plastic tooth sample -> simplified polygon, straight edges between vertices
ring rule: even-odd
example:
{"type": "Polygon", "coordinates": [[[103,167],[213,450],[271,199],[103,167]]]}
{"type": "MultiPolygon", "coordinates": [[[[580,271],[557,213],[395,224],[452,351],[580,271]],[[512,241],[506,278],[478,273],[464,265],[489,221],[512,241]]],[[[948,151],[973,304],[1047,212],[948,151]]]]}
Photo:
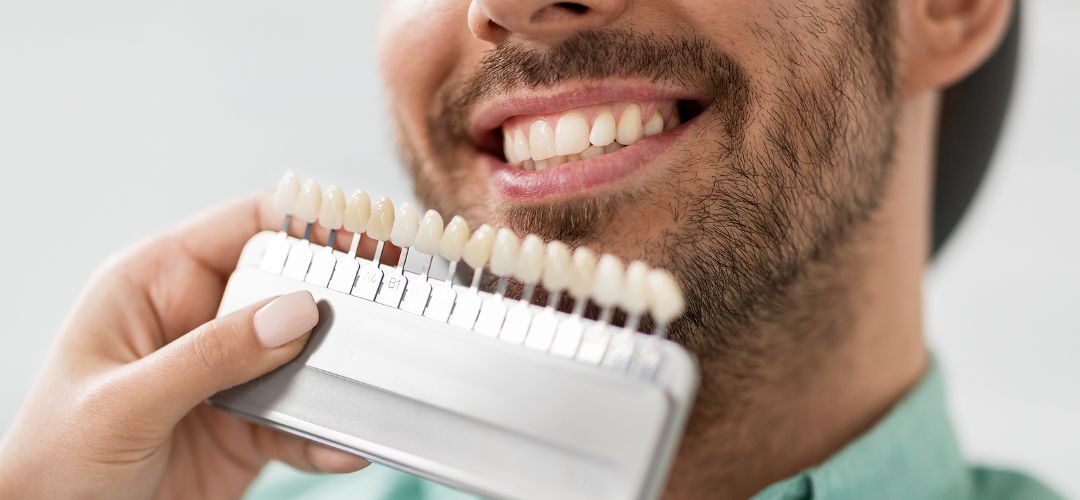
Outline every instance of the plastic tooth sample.
{"type": "Polygon", "coordinates": [[[495,239],[495,229],[489,225],[484,224],[475,231],[465,245],[463,249],[463,258],[466,263],[475,270],[471,286],[473,292],[477,291],[482,273],[484,267],[490,259],[495,239]]]}
{"type": "Polygon", "coordinates": [[[272,200],[274,209],[284,216],[278,239],[268,245],[267,249],[259,263],[260,268],[276,274],[281,273],[289,255],[291,246],[287,237],[290,224],[295,210],[300,188],[299,180],[295,174],[290,171],[285,173],[277,185],[272,200]]]}
{"type": "Polygon", "coordinates": [[[356,256],[361,239],[361,236],[365,231],[372,212],[370,197],[365,191],[356,189],[347,201],[343,221],[343,226],[345,230],[354,233],[350,243],[349,256],[356,256]]]}
{"type": "Polygon", "coordinates": [[[605,323],[610,321],[613,309],[622,297],[622,293],[625,269],[621,260],[610,254],[603,254],[597,263],[592,294],[592,299],[601,309],[600,321],[605,323]]]}
{"type": "Polygon", "coordinates": [[[541,276],[544,262],[545,248],[543,240],[535,235],[527,235],[521,242],[513,275],[525,285],[520,300],[506,314],[505,321],[499,334],[499,338],[506,341],[519,344],[525,341],[533,316],[530,306],[535,287],[541,276]]]}
{"type": "Polygon", "coordinates": [[[454,216],[446,226],[439,242],[438,253],[449,261],[456,261],[461,259],[465,250],[465,246],[469,239],[469,228],[465,219],[460,216],[454,216]]]}
{"type": "Polygon", "coordinates": [[[514,273],[514,276],[527,286],[522,295],[522,301],[530,302],[536,284],[541,278],[545,257],[545,248],[544,241],[536,235],[529,234],[522,240],[519,251],[514,273]]]}
{"type": "Polygon", "coordinates": [[[666,337],[668,327],[672,321],[681,315],[685,309],[685,301],[680,288],[674,276],[668,271],[653,268],[648,275],[648,301],[650,313],[656,324],[653,334],[661,338],[666,337]]]}
{"type": "Polygon", "coordinates": [[[559,321],[556,312],[562,293],[570,283],[573,271],[569,247],[560,241],[551,241],[544,246],[544,261],[541,279],[544,287],[549,293],[547,305],[544,312],[533,318],[525,341],[525,345],[532,348],[545,351],[551,347],[559,321]]]}
{"type": "Polygon", "coordinates": [[[557,307],[561,294],[568,286],[572,278],[572,271],[571,254],[568,246],[560,241],[551,241],[546,244],[542,277],[543,286],[549,291],[548,307],[557,307]]]}
{"type": "Polygon", "coordinates": [[[650,268],[647,264],[639,260],[635,260],[627,266],[624,279],[620,306],[628,315],[624,328],[628,330],[637,330],[641,316],[648,310],[648,276],[650,268]]]}
{"type": "Polygon", "coordinates": [[[323,196],[323,202],[319,209],[319,225],[330,230],[326,243],[325,251],[314,255],[309,266],[305,281],[314,285],[328,286],[338,259],[334,255],[334,242],[337,238],[337,234],[345,218],[345,194],[335,186],[329,186],[323,196]]]}
{"type": "Polygon", "coordinates": [[[574,307],[573,314],[580,317],[583,313],[593,286],[597,260],[595,253],[585,247],[577,247],[572,256],[572,266],[573,270],[567,289],[576,302],[574,307]]]}
{"type": "Polygon", "coordinates": [[[496,293],[498,296],[504,295],[508,277],[513,276],[516,266],[520,245],[520,241],[515,233],[511,230],[507,228],[501,228],[497,231],[492,250],[489,267],[492,273],[500,277],[496,293]]]}
{"type": "MultiPolygon", "coordinates": [[[[627,313],[627,318],[623,328],[619,333],[607,339],[608,343],[600,361],[605,366],[620,370],[625,370],[629,368],[637,351],[637,346],[633,338],[639,324],[641,316],[647,309],[647,278],[650,266],[641,261],[633,261],[627,266],[623,275],[621,291],[618,303],[619,307],[627,313]]],[[[601,259],[601,268],[605,260],[601,259]]]]}
{"type": "Polygon", "coordinates": [[[394,206],[391,200],[381,195],[371,208],[371,215],[367,223],[366,231],[369,236],[378,242],[371,263],[358,277],[351,293],[357,296],[370,300],[377,300],[379,290],[383,282],[384,274],[380,267],[382,253],[386,242],[389,238],[395,219],[394,206]]]}
{"type": "Polygon", "coordinates": [[[395,245],[402,247],[411,247],[415,242],[419,226],[419,216],[416,209],[406,202],[402,202],[398,208],[395,217],[390,236],[390,241],[395,245]]]}
{"type": "Polygon", "coordinates": [[[345,207],[342,216],[342,228],[352,233],[348,253],[338,255],[334,271],[329,283],[329,288],[344,293],[352,293],[360,267],[360,261],[356,260],[357,251],[371,214],[371,207],[370,198],[367,193],[361,190],[355,190],[345,203],[345,207]]]}
{"type": "MultiPolygon", "coordinates": [[[[501,228],[496,233],[489,264],[490,271],[499,277],[498,283],[494,296],[484,301],[475,325],[474,330],[481,334],[491,336],[499,336],[507,316],[507,308],[503,301],[509,278],[515,274],[520,246],[520,241],[517,236],[511,229],[501,228]]],[[[516,335],[506,340],[517,341],[516,335]]]]}
{"type": "Polygon", "coordinates": [[[403,269],[409,250],[414,245],[419,226],[419,215],[413,206],[406,202],[402,202],[398,208],[391,231],[390,238],[391,243],[401,248],[401,254],[398,265],[398,269],[403,269]]]}
{"type": "Polygon", "coordinates": [[[570,318],[560,322],[549,350],[555,354],[570,358],[577,356],[583,342],[583,329],[582,318],[594,285],[597,262],[596,253],[585,247],[577,247],[573,253],[571,260],[571,271],[568,282],[567,291],[575,300],[570,318]]]}
{"type": "Polygon", "coordinates": [[[344,195],[340,189],[335,186],[331,186],[326,189],[319,212],[318,223],[329,230],[325,250],[314,255],[307,270],[305,281],[323,287],[327,287],[335,270],[337,258],[332,254],[337,232],[343,224],[345,205],[344,195]]]}
{"type": "Polygon", "coordinates": [[[413,206],[406,202],[402,202],[398,207],[390,235],[390,242],[400,248],[400,256],[396,267],[392,270],[388,271],[386,275],[376,300],[380,303],[412,312],[416,314],[422,314],[430,289],[424,279],[417,279],[415,286],[409,286],[409,279],[405,274],[404,268],[409,254],[410,248],[414,245],[419,226],[419,215],[413,206]]]}
{"type": "Polygon", "coordinates": [[[304,239],[309,241],[312,226],[317,220],[319,215],[322,199],[322,192],[318,183],[312,179],[308,179],[304,183],[300,190],[294,214],[297,218],[306,224],[304,239]]]}
{"type": "Polygon", "coordinates": [[[437,252],[444,230],[444,225],[442,217],[436,210],[429,209],[420,220],[419,226],[414,243],[414,247],[419,251],[428,256],[427,262],[424,268],[423,277],[427,281],[434,256],[437,252]]]}
{"type": "Polygon", "coordinates": [[[332,185],[326,189],[322,204],[320,209],[318,222],[323,227],[334,230],[339,229],[343,226],[346,207],[346,202],[343,191],[336,186],[332,185]]]}
{"type": "MultiPolygon", "coordinates": [[[[414,246],[418,251],[428,255],[423,274],[419,277],[411,280],[405,294],[401,308],[422,315],[431,301],[432,295],[432,288],[428,281],[431,265],[444,231],[443,219],[436,210],[428,210],[421,220],[414,241],[414,246]]],[[[446,304],[447,298],[440,295],[435,297],[435,302],[433,306],[439,309],[438,313],[432,315],[437,319],[443,320],[444,312],[448,314],[452,303],[446,304]]]]}
{"type": "MultiPolygon", "coordinates": [[[[579,346],[574,358],[585,363],[600,364],[605,358],[609,358],[609,349],[611,341],[606,333],[607,327],[610,323],[614,309],[622,295],[622,287],[624,276],[624,265],[618,258],[606,253],[597,262],[591,297],[594,302],[601,308],[599,317],[596,324],[584,331],[579,346]]],[[[620,353],[620,362],[611,364],[619,364],[629,356],[620,353]]],[[[625,348],[617,350],[625,353],[625,348]]],[[[624,335],[622,344],[626,344],[624,335]]]]}
{"type": "Polygon", "coordinates": [[[333,248],[337,231],[343,226],[346,203],[343,191],[336,186],[332,185],[326,189],[320,210],[318,221],[320,225],[331,230],[327,240],[327,246],[331,249],[333,248]]]}
{"type": "Polygon", "coordinates": [[[388,198],[384,196],[380,196],[372,207],[371,214],[367,226],[367,232],[370,237],[379,241],[385,241],[389,239],[395,219],[395,215],[393,202],[388,198]]]}
{"type": "Polygon", "coordinates": [[[290,171],[285,173],[278,183],[273,198],[273,205],[276,210],[284,216],[284,220],[282,228],[282,233],[287,232],[289,223],[296,207],[300,189],[300,183],[299,178],[292,172],[290,171]]]}
{"type": "Polygon", "coordinates": [[[334,272],[330,280],[329,287],[334,290],[344,293],[352,293],[361,262],[356,259],[357,251],[371,214],[371,204],[369,195],[364,191],[356,189],[345,203],[345,207],[342,219],[342,228],[352,233],[349,249],[347,255],[339,255],[334,272]]]}
{"type": "MultiPolygon", "coordinates": [[[[446,277],[440,286],[433,287],[429,301],[424,311],[424,315],[430,318],[445,322],[449,320],[457,298],[457,294],[453,287],[453,281],[458,261],[462,258],[465,246],[469,239],[469,230],[468,225],[462,217],[456,216],[445,226],[437,243],[436,251],[450,262],[446,277]]],[[[421,233],[425,232],[421,228],[421,233]]]]}
{"type": "Polygon", "coordinates": [[[438,250],[439,254],[449,262],[449,266],[446,281],[449,286],[453,281],[453,277],[456,271],[457,264],[462,258],[466,244],[469,240],[469,228],[465,219],[459,216],[454,216],[444,229],[442,237],[439,242],[438,250]]]}
{"type": "Polygon", "coordinates": [[[384,196],[380,196],[373,206],[367,228],[367,234],[372,238],[378,241],[373,261],[377,266],[381,261],[381,254],[384,246],[384,242],[389,239],[395,219],[394,205],[390,199],[384,196]]]}
{"type": "MultiPolygon", "coordinates": [[[[478,315],[481,309],[482,301],[479,292],[479,286],[483,273],[484,267],[490,259],[495,239],[495,229],[485,223],[476,230],[465,244],[462,251],[462,259],[474,269],[473,277],[469,293],[456,295],[455,303],[449,318],[451,324],[467,329],[471,329],[478,324],[478,315]]],[[[451,286],[446,288],[452,290],[451,286]]]]}
{"type": "Polygon", "coordinates": [[[437,211],[429,209],[424,215],[420,222],[414,244],[415,248],[422,253],[429,255],[435,255],[438,251],[440,243],[444,233],[444,225],[442,217],[437,211]]]}
{"type": "Polygon", "coordinates": [[[313,253],[310,240],[313,224],[317,221],[322,201],[321,187],[313,180],[307,179],[300,189],[294,213],[294,217],[306,223],[303,240],[292,245],[283,266],[282,274],[290,278],[301,280],[305,280],[312,262],[313,253]]]}
{"type": "MultiPolygon", "coordinates": [[[[341,189],[330,185],[324,192],[312,178],[300,183],[295,174],[288,172],[278,182],[272,198],[275,209],[305,222],[307,240],[314,222],[331,230],[327,248],[333,250],[333,234],[344,228],[354,234],[349,257],[354,255],[363,232],[379,242],[376,258],[380,257],[386,240],[402,248],[401,267],[409,248],[414,246],[425,255],[440,254],[451,263],[447,284],[448,297],[447,316],[453,306],[456,294],[450,285],[456,263],[463,259],[476,270],[471,289],[477,291],[484,267],[501,278],[495,296],[502,300],[508,278],[516,278],[526,285],[521,298],[527,311],[536,285],[542,283],[549,292],[547,308],[554,314],[562,294],[569,293],[575,300],[572,315],[581,316],[590,299],[602,309],[599,323],[609,322],[615,308],[621,308],[628,314],[624,330],[635,331],[646,311],[655,319],[657,336],[665,335],[669,324],[685,310],[685,300],[674,277],[666,271],[651,269],[645,262],[635,261],[625,267],[617,257],[605,254],[600,258],[583,246],[572,253],[565,244],[555,241],[546,244],[535,234],[519,240],[512,230],[483,225],[470,235],[467,222],[457,215],[446,225],[438,211],[430,210],[421,218],[414,208],[405,202],[396,208],[390,199],[381,196],[373,205],[367,192],[357,190],[347,199],[341,189]]],[[[319,255],[297,251],[288,252],[282,273],[300,278],[305,271],[309,282],[319,255]],[[296,253],[296,266],[288,266],[296,253]]],[[[344,276],[341,284],[359,283],[344,276]]],[[[346,256],[339,254],[337,261],[339,269],[346,256]]],[[[426,294],[431,297],[434,289],[429,287],[426,294]]],[[[277,262],[273,269],[281,269],[281,262],[277,262]]],[[[657,112],[649,120],[656,123],[657,112]]]]}

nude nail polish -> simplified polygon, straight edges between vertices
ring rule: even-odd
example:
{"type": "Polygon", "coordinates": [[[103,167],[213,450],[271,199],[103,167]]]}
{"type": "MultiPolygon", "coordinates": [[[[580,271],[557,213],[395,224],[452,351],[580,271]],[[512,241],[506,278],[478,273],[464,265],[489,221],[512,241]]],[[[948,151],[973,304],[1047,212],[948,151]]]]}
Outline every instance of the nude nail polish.
{"type": "Polygon", "coordinates": [[[274,348],[288,343],[308,333],[317,323],[319,314],[316,304],[311,294],[306,291],[300,291],[278,297],[258,310],[253,317],[253,324],[256,335],[262,345],[268,348],[274,348]]]}

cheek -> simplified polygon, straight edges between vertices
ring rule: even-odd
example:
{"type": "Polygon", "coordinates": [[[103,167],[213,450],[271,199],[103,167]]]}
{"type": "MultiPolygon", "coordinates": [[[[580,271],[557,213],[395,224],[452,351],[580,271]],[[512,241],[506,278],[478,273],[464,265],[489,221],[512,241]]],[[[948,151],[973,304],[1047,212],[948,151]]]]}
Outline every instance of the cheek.
{"type": "Polygon", "coordinates": [[[406,133],[414,135],[422,131],[424,120],[440,89],[461,62],[461,47],[468,33],[466,22],[466,4],[462,2],[434,2],[419,0],[397,0],[384,3],[377,41],[379,64],[385,90],[393,107],[392,111],[406,128],[406,133]]]}

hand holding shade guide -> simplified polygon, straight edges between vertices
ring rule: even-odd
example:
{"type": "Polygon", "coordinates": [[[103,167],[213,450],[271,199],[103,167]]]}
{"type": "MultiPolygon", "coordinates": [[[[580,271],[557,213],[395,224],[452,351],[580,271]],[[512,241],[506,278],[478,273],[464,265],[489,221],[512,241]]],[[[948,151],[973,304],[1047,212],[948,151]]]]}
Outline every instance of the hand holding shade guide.
{"type": "Polygon", "coordinates": [[[321,189],[313,179],[302,183],[290,172],[279,182],[272,200],[284,219],[281,231],[258,233],[247,243],[220,304],[221,316],[261,299],[301,290],[310,292],[320,304],[320,320],[303,355],[276,371],[212,397],[212,404],[246,417],[471,492],[491,497],[583,499],[604,498],[651,499],[659,496],[696,390],[698,368],[689,353],[664,337],[686,306],[674,275],[637,260],[625,265],[619,257],[590,250],[482,224],[473,233],[463,217],[445,218],[434,209],[421,214],[407,202],[400,204],[356,190],[348,197],[336,186],[321,189]],[[402,249],[396,266],[380,263],[387,242],[402,249]],[[358,255],[361,237],[376,242],[371,260],[358,255]],[[471,281],[458,284],[456,271],[462,261],[473,269],[471,281]],[[450,263],[446,276],[431,272],[436,254],[450,263]],[[338,232],[352,233],[347,252],[334,249],[338,232]],[[289,234],[292,219],[305,223],[301,238],[289,234]],[[313,241],[314,224],[326,231],[326,241],[313,241]],[[548,296],[544,304],[533,303],[542,290],[548,296]],[[637,331],[651,323],[653,334],[637,331]]]}

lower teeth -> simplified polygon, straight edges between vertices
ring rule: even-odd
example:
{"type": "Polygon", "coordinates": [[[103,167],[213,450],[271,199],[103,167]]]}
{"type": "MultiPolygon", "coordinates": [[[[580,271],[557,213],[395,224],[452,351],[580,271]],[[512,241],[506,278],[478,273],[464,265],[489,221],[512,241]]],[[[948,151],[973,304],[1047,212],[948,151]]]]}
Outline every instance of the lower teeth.
{"type": "Polygon", "coordinates": [[[519,165],[523,170],[543,170],[555,167],[565,163],[579,160],[592,158],[600,155],[614,152],[626,146],[615,142],[607,146],[593,146],[579,154],[559,156],[552,157],[544,160],[526,160],[519,165]]]}

